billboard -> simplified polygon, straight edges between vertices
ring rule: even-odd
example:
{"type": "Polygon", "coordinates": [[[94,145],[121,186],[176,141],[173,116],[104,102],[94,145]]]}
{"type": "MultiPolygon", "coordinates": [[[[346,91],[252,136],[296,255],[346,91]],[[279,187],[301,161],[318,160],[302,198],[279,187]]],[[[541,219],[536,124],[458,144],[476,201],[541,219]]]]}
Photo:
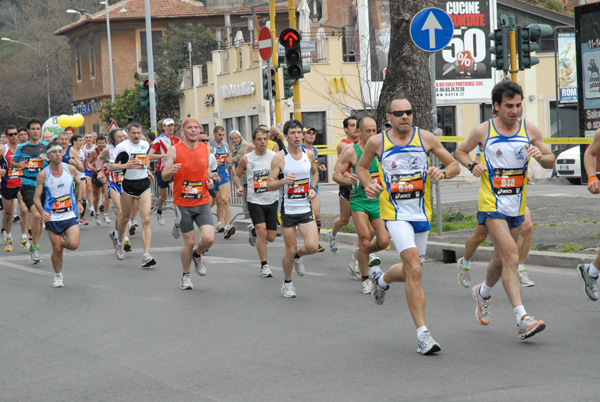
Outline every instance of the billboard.
{"type": "Polygon", "coordinates": [[[582,132],[582,136],[592,136],[595,130],[600,128],[600,11],[600,3],[593,3],[576,7],[575,8],[576,45],[578,73],[578,93],[579,97],[578,102],[580,119],[580,129],[582,132]]]}
{"type": "Polygon", "coordinates": [[[557,77],[558,99],[559,103],[576,103],[578,98],[577,95],[577,66],[576,53],[575,32],[571,27],[566,31],[561,30],[558,26],[556,29],[557,39],[557,77]]]}

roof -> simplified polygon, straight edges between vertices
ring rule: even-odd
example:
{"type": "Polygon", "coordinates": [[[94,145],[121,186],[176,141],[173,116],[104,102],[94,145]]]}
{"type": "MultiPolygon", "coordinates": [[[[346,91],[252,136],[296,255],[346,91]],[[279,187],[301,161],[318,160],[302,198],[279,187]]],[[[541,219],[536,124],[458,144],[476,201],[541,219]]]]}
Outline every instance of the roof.
{"type": "MultiPolygon", "coordinates": [[[[268,14],[269,10],[268,5],[259,7],[225,8],[221,9],[207,8],[202,1],[191,0],[150,0],[151,19],[178,19],[182,17],[194,17],[217,16],[228,14],[249,14],[254,11],[263,14],[268,14]]],[[[109,6],[109,18],[111,23],[128,21],[141,20],[145,19],[145,0],[123,0],[109,6]]],[[[78,28],[84,27],[88,24],[106,23],[106,11],[102,10],[87,18],[81,18],[77,21],[61,28],[54,32],[54,35],[65,35],[78,28]]],[[[276,10],[287,10],[287,5],[277,5],[276,10]]]]}

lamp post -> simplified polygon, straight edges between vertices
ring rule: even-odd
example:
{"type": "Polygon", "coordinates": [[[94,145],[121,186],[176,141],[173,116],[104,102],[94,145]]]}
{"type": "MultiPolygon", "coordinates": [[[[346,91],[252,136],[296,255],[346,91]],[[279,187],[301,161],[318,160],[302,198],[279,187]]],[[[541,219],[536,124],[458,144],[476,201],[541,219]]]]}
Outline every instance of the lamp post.
{"type": "Polygon", "coordinates": [[[39,49],[27,43],[11,39],[3,36],[0,40],[5,41],[16,43],[29,47],[35,50],[44,60],[46,65],[47,87],[47,100],[48,114],[48,118],[52,118],[51,109],[50,86],[50,80],[49,65],[47,61],[44,53],[39,49]]]}

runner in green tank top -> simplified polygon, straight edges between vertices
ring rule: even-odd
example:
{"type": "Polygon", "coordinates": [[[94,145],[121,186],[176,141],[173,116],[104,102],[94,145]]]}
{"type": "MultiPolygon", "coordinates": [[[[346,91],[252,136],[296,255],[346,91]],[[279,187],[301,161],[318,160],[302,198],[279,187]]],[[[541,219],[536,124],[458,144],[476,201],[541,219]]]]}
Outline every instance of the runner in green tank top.
{"type": "MultiPolygon", "coordinates": [[[[379,199],[369,200],[366,195],[363,187],[359,181],[355,171],[355,167],[363,153],[364,147],[371,136],[376,134],[377,128],[376,123],[371,117],[362,117],[357,123],[360,138],[359,143],[344,149],[334,167],[333,180],[342,185],[351,185],[350,206],[353,220],[359,239],[359,244],[354,252],[348,271],[356,279],[362,279],[362,292],[367,294],[371,292],[372,283],[368,276],[370,254],[388,247],[390,240],[390,236],[379,213],[379,199]],[[371,225],[374,229],[375,237],[371,239],[371,225]],[[346,171],[350,167],[350,174],[346,171]]],[[[372,180],[381,183],[378,164],[375,158],[369,168],[372,180]]],[[[373,261],[377,264],[380,262],[378,258],[373,261]]]]}

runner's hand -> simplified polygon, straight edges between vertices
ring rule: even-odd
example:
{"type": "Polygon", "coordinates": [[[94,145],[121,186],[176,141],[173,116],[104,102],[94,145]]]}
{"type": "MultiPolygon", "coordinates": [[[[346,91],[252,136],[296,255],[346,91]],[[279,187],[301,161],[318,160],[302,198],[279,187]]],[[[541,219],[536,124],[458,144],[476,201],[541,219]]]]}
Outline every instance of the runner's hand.
{"type": "Polygon", "coordinates": [[[283,184],[291,185],[294,183],[295,179],[295,175],[293,174],[289,175],[288,175],[281,180],[283,180],[283,184]]]}
{"type": "Polygon", "coordinates": [[[380,194],[383,190],[382,186],[376,183],[372,183],[365,188],[365,193],[368,199],[372,200],[376,199],[378,194],[380,194]]]}
{"type": "Polygon", "coordinates": [[[484,165],[477,163],[474,167],[472,171],[473,176],[475,177],[479,177],[485,173],[486,171],[487,173],[487,169],[484,165]]]}
{"type": "Polygon", "coordinates": [[[311,188],[310,190],[309,188],[308,196],[309,200],[311,200],[315,198],[316,198],[317,194],[315,190],[311,188]]]}
{"type": "Polygon", "coordinates": [[[346,177],[348,186],[349,185],[354,185],[358,180],[358,176],[355,174],[351,174],[347,176],[346,177]]]}
{"type": "Polygon", "coordinates": [[[542,156],[543,156],[541,151],[537,147],[532,145],[532,146],[525,145],[526,150],[527,148],[528,155],[539,161],[542,156]]]}
{"type": "Polygon", "coordinates": [[[237,187],[236,192],[237,196],[242,196],[244,191],[243,187],[237,187]]]}
{"type": "Polygon", "coordinates": [[[595,180],[590,183],[588,183],[588,190],[593,194],[599,194],[600,192],[600,182],[599,180],[595,180]]]}
{"type": "Polygon", "coordinates": [[[208,190],[212,190],[214,187],[214,182],[212,178],[208,178],[207,181],[207,188],[208,190]]]}

